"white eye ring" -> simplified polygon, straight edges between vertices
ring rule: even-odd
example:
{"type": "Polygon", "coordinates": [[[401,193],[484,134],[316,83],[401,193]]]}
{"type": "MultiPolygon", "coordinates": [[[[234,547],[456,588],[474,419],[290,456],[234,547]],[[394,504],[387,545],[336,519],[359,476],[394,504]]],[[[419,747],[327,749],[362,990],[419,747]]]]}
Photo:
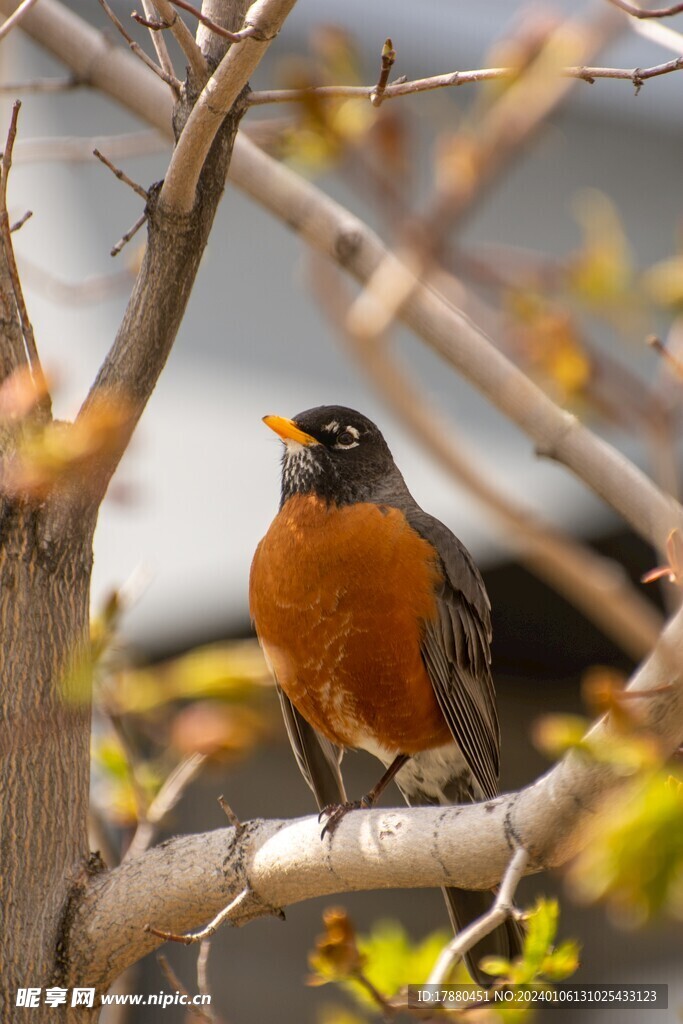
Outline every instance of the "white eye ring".
{"type": "Polygon", "coordinates": [[[334,446],[337,449],[348,449],[359,446],[358,445],[359,432],[353,427],[347,425],[340,433],[334,446]],[[349,436],[355,440],[348,442],[342,442],[342,438],[349,436]]]}

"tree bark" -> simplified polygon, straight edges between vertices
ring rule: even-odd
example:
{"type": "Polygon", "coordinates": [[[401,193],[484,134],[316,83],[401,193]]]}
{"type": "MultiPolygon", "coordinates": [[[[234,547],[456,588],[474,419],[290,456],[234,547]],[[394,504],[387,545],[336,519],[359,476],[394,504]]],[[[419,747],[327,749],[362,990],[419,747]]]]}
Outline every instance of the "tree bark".
{"type": "MultiPolygon", "coordinates": [[[[0,681],[0,756],[2,760],[0,863],[0,932],[3,944],[3,970],[0,976],[0,1019],[4,1022],[16,1019],[15,1001],[18,987],[58,985],[68,956],[69,906],[73,896],[85,882],[88,871],[87,819],[89,776],[90,694],[74,687],[74,673],[88,650],[88,597],[92,558],[92,531],[88,526],[53,537],[48,506],[6,497],[0,526],[0,681]]],[[[31,1021],[55,1020],[59,1011],[44,1007],[32,1011],[31,1021]]]]}
{"type": "MultiPolygon", "coordinates": [[[[124,319],[82,410],[81,416],[101,398],[115,402],[125,414],[125,426],[88,469],[88,479],[58,486],[44,501],[5,490],[0,499],[0,762],[2,766],[0,797],[0,933],[3,941],[0,989],[0,1022],[14,1021],[18,988],[41,988],[40,1005],[30,1010],[33,1024],[58,1020],[80,1021],[96,1019],[99,1009],[44,1006],[43,1001],[47,986],[70,987],[79,973],[72,941],[72,918],[89,878],[104,866],[89,853],[87,830],[90,750],[89,595],[94,527],[100,502],[170,352],[184,313],[225,184],[237,127],[245,108],[246,82],[218,128],[200,172],[191,211],[180,215],[159,201],[160,186],[149,189],[147,250],[124,319]]],[[[0,262],[0,381],[27,362],[24,341],[4,266],[0,262]]],[[[0,423],[0,479],[14,451],[23,424],[0,423]]],[[[175,133],[179,136],[197,98],[189,84],[174,112],[175,133]]],[[[243,22],[248,0],[229,0],[236,28],[243,22]]]]}

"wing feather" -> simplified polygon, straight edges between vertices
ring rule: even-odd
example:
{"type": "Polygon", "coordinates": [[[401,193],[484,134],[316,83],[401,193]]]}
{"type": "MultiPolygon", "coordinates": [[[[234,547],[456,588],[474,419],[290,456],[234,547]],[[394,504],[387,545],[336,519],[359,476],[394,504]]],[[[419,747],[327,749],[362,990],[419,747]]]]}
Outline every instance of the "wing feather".
{"type": "Polygon", "coordinates": [[[329,804],[346,803],[346,796],[340,769],[340,765],[344,749],[337,747],[315,730],[300,714],[278,684],[276,684],[288,736],[299,768],[306,782],[315,795],[320,810],[329,804]]]}
{"type": "Polygon", "coordinates": [[[481,576],[464,546],[443,524],[417,507],[405,511],[409,524],[436,548],[444,578],[436,594],[437,617],[425,622],[422,644],[422,656],[438,702],[450,729],[485,799],[496,796],[499,767],[500,735],[490,663],[490,642],[491,638],[490,605],[481,576]]]}

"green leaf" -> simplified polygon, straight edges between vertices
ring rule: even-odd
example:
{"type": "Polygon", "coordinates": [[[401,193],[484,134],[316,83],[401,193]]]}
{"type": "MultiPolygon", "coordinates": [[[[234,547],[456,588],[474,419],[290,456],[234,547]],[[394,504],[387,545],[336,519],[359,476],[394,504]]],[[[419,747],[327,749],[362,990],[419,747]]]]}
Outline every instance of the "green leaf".
{"type": "Polygon", "coordinates": [[[680,779],[663,771],[652,772],[645,785],[639,781],[614,802],[590,841],[577,859],[570,873],[570,881],[578,897],[587,902],[606,901],[613,918],[626,926],[636,926],[661,913],[683,920],[683,789],[680,779]]]}

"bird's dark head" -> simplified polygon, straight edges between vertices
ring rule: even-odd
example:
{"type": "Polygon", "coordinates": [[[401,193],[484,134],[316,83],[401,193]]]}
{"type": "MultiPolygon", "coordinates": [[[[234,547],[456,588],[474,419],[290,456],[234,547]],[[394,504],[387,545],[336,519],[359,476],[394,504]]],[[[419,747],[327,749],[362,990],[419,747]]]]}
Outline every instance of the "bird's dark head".
{"type": "Polygon", "coordinates": [[[321,406],[298,414],[292,420],[276,416],[264,416],[264,422],[281,438],[285,447],[282,466],[282,504],[295,494],[314,494],[331,503],[342,505],[362,501],[378,502],[406,493],[406,486],[382,434],[375,424],[357,411],[342,406],[321,406]]]}

